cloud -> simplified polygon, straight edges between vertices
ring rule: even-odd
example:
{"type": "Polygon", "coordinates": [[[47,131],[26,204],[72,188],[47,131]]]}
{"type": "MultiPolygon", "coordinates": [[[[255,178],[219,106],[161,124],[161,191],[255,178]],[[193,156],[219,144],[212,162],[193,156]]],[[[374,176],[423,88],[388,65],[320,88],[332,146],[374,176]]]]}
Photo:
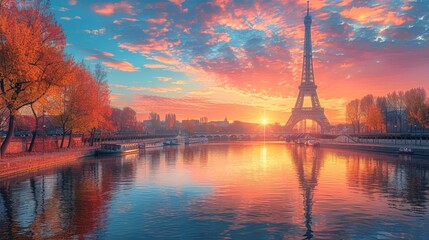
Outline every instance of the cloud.
{"type": "Polygon", "coordinates": [[[115,55],[109,52],[102,52],[101,54],[104,56],[108,57],[112,57],[115,55]]]}
{"type": "Polygon", "coordinates": [[[69,11],[69,9],[65,7],[61,7],[57,10],[63,12],[69,11]]]}
{"type": "Polygon", "coordinates": [[[165,69],[169,68],[169,66],[162,64],[144,64],[145,69],[146,68],[153,69],[165,69]]]}
{"type": "Polygon", "coordinates": [[[74,19],[80,20],[82,18],[79,16],[75,16],[74,19]]]}
{"type": "Polygon", "coordinates": [[[126,61],[103,61],[102,63],[108,67],[110,67],[121,71],[130,72],[135,72],[139,70],[139,68],[134,66],[130,63],[126,61]]]}
{"type": "Polygon", "coordinates": [[[77,0],[70,0],[68,1],[69,5],[76,5],[77,4],[77,0]]]}
{"type": "Polygon", "coordinates": [[[119,20],[114,20],[113,23],[119,25],[120,25],[125,22],[138,22],[139,20],[135,18],[123,18],[119,20]]]}
{"type": "Polygon", "coordinates": [[[114,36],[113,37],[114,40],[118,39],[123,35],[119,34],[114,36]]]}
{"type": "Polygon", "coordinates": [[[386,25],[387,24],[397,25],[401,25],[407,22],[412,20],[412,18],[408,16],[399,14],[396,12],[390,11],[382,5],[377,6],[369,7],[364,6],[360,7],[351,7],[353,8],[343,10],[340,14],[344,17],[355,21],[361,24],[367,24],[374,23],[386,25]]]}
{"type": "Polygon", "coordinates": [[[170,77],[157,77],[157,79],[161,81],[166,82],[170,81],[172,78],[170,77]]]}
{"type": "Polygon", "coordinates": [[[182,42],[179,40],[173,40],[165,39],[167,38],[161,39],[149,38],[140,43],[123,43],[119,44],[119,47],[126,49],[129,51],[134,52],[139,52],[142,54],[149,54],[155,51],[166,51],[171,48],[180,44],[182,42]]]}
{"type": "Polygon", "coordinates": [[[90,56],[85,57],[85,60],[91,61],[94,60],[98,60],[99,58],[98,57],[94,55],[90,55],[90,56]]]}
{"type": "Polygon", "coordinates": [[[177,65],[181,63],[175,59],[167,57],[159,56],[154,56],[153,59],[159,62],[166,64],[173,65],[177,65]]]}
{"type": "Polygon", "coordinates": [[[124,1],[120,2],[113,3],[99,4],[94,4],[92,7],[93,10],[98,14],[104,15],[107,16],[113,15],[116,11],[120,11],[130,15],[134,15],[134,7],[130,4],[124,1]]]}
{"type": "Polygon", "coordinates": [[[213,38],[210,39],[207,43],[210,45],[221,42],[225,42],[227,43],[231,41],[230,35],[227,33],[217,33],[219,34],[214,34],[213,38]]]}
{"type": "Polygon", "coordinates": [[[170,86],[166,87],[148,87],[134,86],[130,86],[119,84],[112,84],[110,85],[111,87],[122,88],[127,89],[133,91],[146,91],[156,93],[157,93],[178,92],[182,90],[181,88],[177,87],[170,86]]]}
{"type": "Polygon", "coordinates": [[[103,27],[103,28],[91,30],[85,30],[85,32],[93,35],[102,35],[106,32],[106,28],[103,27]]]}
{"type": "Polygon", "coordinates": [[[65,21],[69,21],[72,19],[69,17],[62,17],[60,19],[65,21]]]}
{"type": "Polygon", "coordinates": [[[183,85],[186,83],[182,80],[177,80],[179,81],[172,82],[172,84],[179,85],[183,85]]]}

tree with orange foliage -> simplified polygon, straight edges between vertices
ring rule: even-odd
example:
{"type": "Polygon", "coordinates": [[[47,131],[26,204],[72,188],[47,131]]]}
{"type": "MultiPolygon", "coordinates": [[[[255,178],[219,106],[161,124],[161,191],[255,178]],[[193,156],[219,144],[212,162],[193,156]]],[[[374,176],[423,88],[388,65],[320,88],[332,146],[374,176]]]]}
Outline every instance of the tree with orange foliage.
{"type": "Polygon", "coordinates": [[[36,102],[40,99],[48,92],[50,88],[61,83],[65,74],[63,66],[64,59],[63,52],[65,44],[65,36],[60,26],[55,22],[53,14],[49,12],[49,5],[46,1],[9,0],[7,1],[0,1],[0,98],[7,108],[9,112],[9,117],[8,132],[6,137],[1,146],[1,155],[3,158],[9,143],[14,133],[16,115],[21,108],[36,102]]]}
{"type": "Polygon", "coordinates": [[[370,131],[374,131],[378,133],[378,132],[382,132],[383,128],[383,124],[384,120],[383,119],[383,115],[379,107],[375,104],[370,104],[367,110],[366,123],[367,126],[370,131]]]}

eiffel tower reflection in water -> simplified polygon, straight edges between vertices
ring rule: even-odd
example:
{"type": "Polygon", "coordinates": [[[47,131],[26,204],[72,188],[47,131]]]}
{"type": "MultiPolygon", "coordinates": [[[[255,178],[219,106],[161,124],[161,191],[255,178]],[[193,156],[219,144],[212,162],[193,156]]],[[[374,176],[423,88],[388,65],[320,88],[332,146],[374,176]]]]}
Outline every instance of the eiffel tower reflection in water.
{"type": "Polygon", "coordinates": [[[312,216],[314,193],[316,189],[318,183],[318,179],[323,163],[320,156],[320,148],[304,147],[299,147],[297,146],[292,149],[292,161],[296,171],[299,184],[302,191],[304,210],[304,214],[306,231],[304,235],[305,239],[313,239],[312,216]]]}

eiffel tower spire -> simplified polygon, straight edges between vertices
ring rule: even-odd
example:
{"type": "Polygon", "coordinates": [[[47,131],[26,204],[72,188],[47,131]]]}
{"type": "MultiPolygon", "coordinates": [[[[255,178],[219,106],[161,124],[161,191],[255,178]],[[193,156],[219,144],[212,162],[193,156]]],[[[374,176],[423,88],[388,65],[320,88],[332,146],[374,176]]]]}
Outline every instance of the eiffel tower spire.
{"type": "Polygon", "coordinates": [[[322,132],[327,131],[330,127],[329,122],[324,113],[324,109],[321,107],[318,96],[316,91],[317,87],[315,83],[314,73],[313,66],[312,49],[311,30],[312,18],[310,14],[309,8],[309,1],[307,1],[307,14],[304,18],[305,32],[304,46],[303,61],[302,74],[301,79],[301,83],[299,87],[299,94],[295,106],[292,110],[292,114],[287,123],[286,126],[287,131],[292,131],[293,127],[301,120],[310,119],[317,122],[321,126],[322,132]],[[309,100],[311,100],[311,107],[304,107],[304,103],[305,97],[309,97],[309,100]]]}

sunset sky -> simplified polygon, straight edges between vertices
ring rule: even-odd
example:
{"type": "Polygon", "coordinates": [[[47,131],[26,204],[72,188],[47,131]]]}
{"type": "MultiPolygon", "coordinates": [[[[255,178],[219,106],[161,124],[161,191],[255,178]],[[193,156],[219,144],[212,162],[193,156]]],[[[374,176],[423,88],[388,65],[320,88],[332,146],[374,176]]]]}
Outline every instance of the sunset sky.
{"type": "MultiPolygon", "coordinates": [[[[285,124],[295,103],[301,74],[306,0],[293,1],[285,0],[270,1],[218,0],[209,1],[191,0],[128,0],[120,1],[58,0],[51,2],[51,6],[67,37],[67,52],[91,66],[101,62],[109,72],[107,78],[111,91],[111,104],[116,107],[131,107],[136,110],[139,120],[147,119],[150,111],[158,112],[163,120],[166,113],[176,113],[178,119],[198,119],[206,115],[210,120],[220,120],[227,116],[229,120],[260,122],[265,109],[268,122],[279,122],[285,124]]],[[[429,92],[429,0],[419,0],[363,1],[359,0],[312,0],[310,5],[313,22],[312,29],[315,78],[321,103],[331,123],[345,122],[344,111],[347,102],[371,93],[377,96],[396,90],[407,90],[414,87],[423,87],[429,92]]]]}

